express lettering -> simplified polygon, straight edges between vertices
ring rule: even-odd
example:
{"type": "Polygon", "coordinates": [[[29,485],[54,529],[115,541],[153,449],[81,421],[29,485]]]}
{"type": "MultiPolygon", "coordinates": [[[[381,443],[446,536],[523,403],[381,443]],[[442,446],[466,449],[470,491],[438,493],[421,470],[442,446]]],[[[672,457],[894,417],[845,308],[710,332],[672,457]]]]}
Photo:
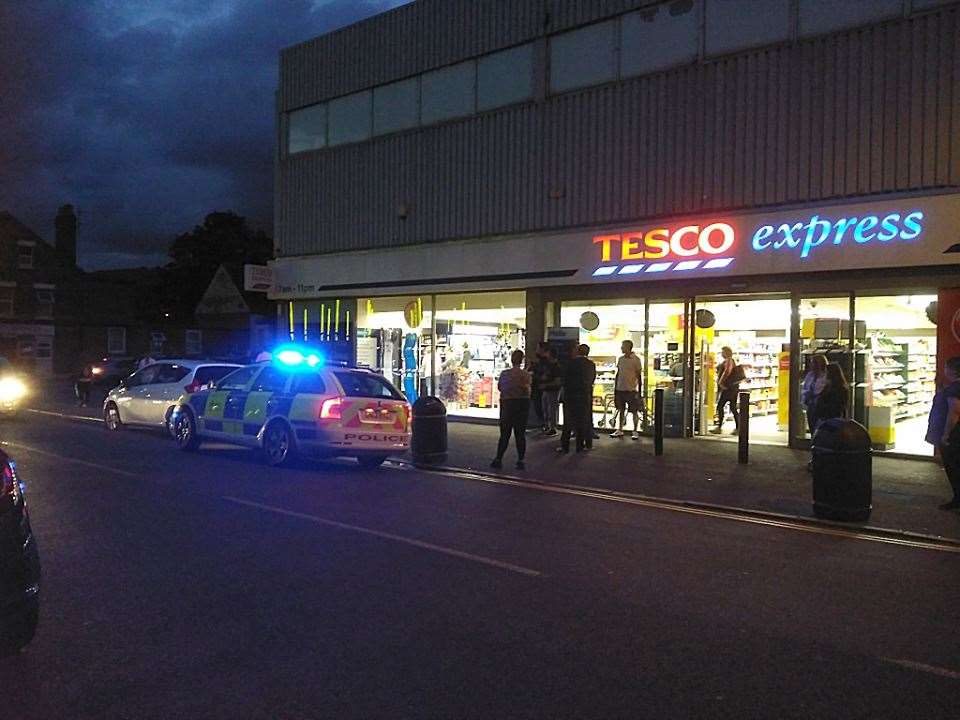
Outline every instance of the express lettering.
{"type": "Polygon", "coordinates": [[[671,232],[669,228],[657,228],[646,231],[635,231],[597,236],[593,238],[593,243],[601,247],[602,262],[611,262],[615,253],[622,262],[645,259],[652,260],[673,256],[684,258],[690,258],[701,254],[712,255],[721,255],[731,250],[735,242],[735,232],[729,224],[717,222],[705,226],[691,225],[681,227],[671,232]],[[618,252],[614,249],[614,245],[619,245],[618,252]]]}
{"type": "Polygon", "coordinates": [[[922,233],[924,214],[918,210],[902,216],[900,213],[891,213],[882,218],[876,215],[840,218],[834,221],[814,215],[805,222],[787,223],[777,225],[763,225],[757,229],[752,239],[752,246],[755,251],[790,249],[800,248],[800,258],[806,258],[814,248],[826,243],[841,245],[847,237],[857,244],[865,244],[874,240],[885,242],[897,239],[910,240],[917,238],[922,233]]]}

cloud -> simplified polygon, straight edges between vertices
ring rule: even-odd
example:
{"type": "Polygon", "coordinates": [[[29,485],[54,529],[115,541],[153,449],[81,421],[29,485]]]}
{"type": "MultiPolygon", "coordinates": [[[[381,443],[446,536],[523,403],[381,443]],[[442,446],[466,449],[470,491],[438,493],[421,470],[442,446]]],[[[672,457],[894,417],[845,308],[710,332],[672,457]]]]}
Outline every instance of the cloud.
{"type": "Polygon", "coordinates": [[[196,225],[208,211],[230,209],[247,216],[257,227],[271,227],[273,197],[274,103],[280,49],[402,4],[405,0],[5,0],[0,3],[0,156],[0,204],[46,238],[52,236],[52,219],[58,206],[69,201],[80,209],[80,262],[87,267],[150,263],[162,257],[169,238],[196,225]]]}

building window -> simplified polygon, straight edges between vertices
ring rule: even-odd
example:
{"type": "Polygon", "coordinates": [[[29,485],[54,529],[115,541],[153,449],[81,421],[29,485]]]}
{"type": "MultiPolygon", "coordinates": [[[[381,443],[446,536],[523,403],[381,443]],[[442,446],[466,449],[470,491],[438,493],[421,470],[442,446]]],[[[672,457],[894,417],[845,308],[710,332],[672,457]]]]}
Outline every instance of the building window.
{"type": "Polygon", "coordinates": [[[427,125],[454,118],[466,116],[475,112],[476,62],[469,61],[431,72],[423,75],[421,81],[421,123],[427,125]]]}
{"type": "Polygon", "coordinates": [[[834,0],[799,0],[799,32],[802,37],[825,34],[882,20],[897,17],[902,14],[903,4],[901,0],[849,0],[839,3],[834,0]]]}
{"type": "Polygon", "coordinates": [[[649,9],[638,11],[624,15],[622,25],[621,68],[623,77],[638,76],[695,60],[699,54],[699,21],[701,9],[700,2],[676,1],[649,9]]]}
{"type": "Polygon", "coordinates": [[[34,266],[34,243],[18,243],[18,269],[32,269],[34,266]]]}
{"type": "Polygon", "coordinates": [[[791,0],[767,0],[759,3],[754,0],[706,0],[706,54],[711,55],[725,54],[748,48],[789,41],[791,33],[791,0]]]}
{"type": "Polygon", "coordinates": [[[485,56],[478,61],[477,84],[477,102],[478,110],[483,111],[498,107],[526,101],[533,97],[533,44],[529,44],[485,56]]]}
{"type": "Polygon", "coordinates": [[[0,285],[0,317],[13,317],[14,313],[14,301],[16,289],[15,285],[0,285]]]}
{"type": "Polygon", "coordinates": [[[419,82],[418,77],[375,88],[373,92],[373,131],[375,135],[380,135],[412,128],[417,125],[419,118],[418,98],[419,82]]]}
{"type": "Polygon", "coordinates": [[[122,327],[110,327],[107,331],[107,355],[126,355],[126,328],[122,327]]]}
{"type": "Polygon", "coordinates": [[[185,330],[185,353],[188,355],[198,355],[202,353],[202,330],[185,330]]]}
{"type": "Polygon", "coordinates": [[[328,108],[328,144],[332,146],[362,141],[371,137],[371,91],[367,90],[337,99],[330,102],[328,108]]]}
{"type": "Polygon", "coordinates": [[[592,25],[552,37],[550,44],[550,88],[552,92],[557,93],[582,87],[604,83],[616,79],[617,72],[616,51],[616,22],[611,21],[592,25]]]}
{"type": "Polygon", "coordinates": [[[52,288],[40,287],[35,287],[35,295],[36,299],[35,306],[35,317],[38,319],[49,319],[53,318],[54,312],[54,293],[52,288]]]}
{"type": "Polygon", "coordinates": [[[291,112],[288,117],[288,153],[292,154],[320,149],[326,146],[327,121],[327,105],[319,104],[291,112]]]}

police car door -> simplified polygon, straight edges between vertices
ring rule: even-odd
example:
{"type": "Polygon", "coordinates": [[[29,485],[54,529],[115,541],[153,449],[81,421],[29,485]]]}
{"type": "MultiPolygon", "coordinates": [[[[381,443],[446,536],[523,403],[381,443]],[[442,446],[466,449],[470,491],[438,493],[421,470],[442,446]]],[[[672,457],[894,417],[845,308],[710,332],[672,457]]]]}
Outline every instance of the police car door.
{"type": "Polygon", "coordinates": [[[238,438],[242,439],[242,411],[251,382],[261,370],[261,366],[251,365],[240,368],[221,379],[207,397],[202,414],[199,419],[200,431],[201,435],[210,437],[234,440],[238,438]],[[241,427],[239,433],[235,432],[238,423],[241,427]]]}
{"type": "Polygon", "coordinates": [[[244,439],[244,444],[255,444],[260,431],[268,418],[277,413],[281,403],[278,402],[284,395],[292,374],[274,366],[268,366],[263,369],[250,386],[250,390],[245,399],[242,415],[242,431],[244,439]]]}

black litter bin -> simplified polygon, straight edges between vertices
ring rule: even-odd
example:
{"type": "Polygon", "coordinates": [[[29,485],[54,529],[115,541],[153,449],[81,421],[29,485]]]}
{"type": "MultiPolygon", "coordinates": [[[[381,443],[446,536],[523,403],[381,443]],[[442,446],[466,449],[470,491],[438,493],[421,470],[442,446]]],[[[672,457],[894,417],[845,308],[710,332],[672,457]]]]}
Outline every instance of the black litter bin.
{"type": "Polygon", "coordinates": [[[414,464],[419,465],[436,465],[445,461],[447,455],[448,439],[446,408],[441,400],[432,396],[421,396],[414,404],[412,410],[412,431],[411,448],[414,464]]]}
{"type": "Polygon", "coordinates": [[[824,421],[818,426],[813,441],[813,509],[815,517],[845,521],[864,521],[869,519],[872,508],[872,457],[870,436],[866,428],[856,421],[839,418],[824,421]]]}

